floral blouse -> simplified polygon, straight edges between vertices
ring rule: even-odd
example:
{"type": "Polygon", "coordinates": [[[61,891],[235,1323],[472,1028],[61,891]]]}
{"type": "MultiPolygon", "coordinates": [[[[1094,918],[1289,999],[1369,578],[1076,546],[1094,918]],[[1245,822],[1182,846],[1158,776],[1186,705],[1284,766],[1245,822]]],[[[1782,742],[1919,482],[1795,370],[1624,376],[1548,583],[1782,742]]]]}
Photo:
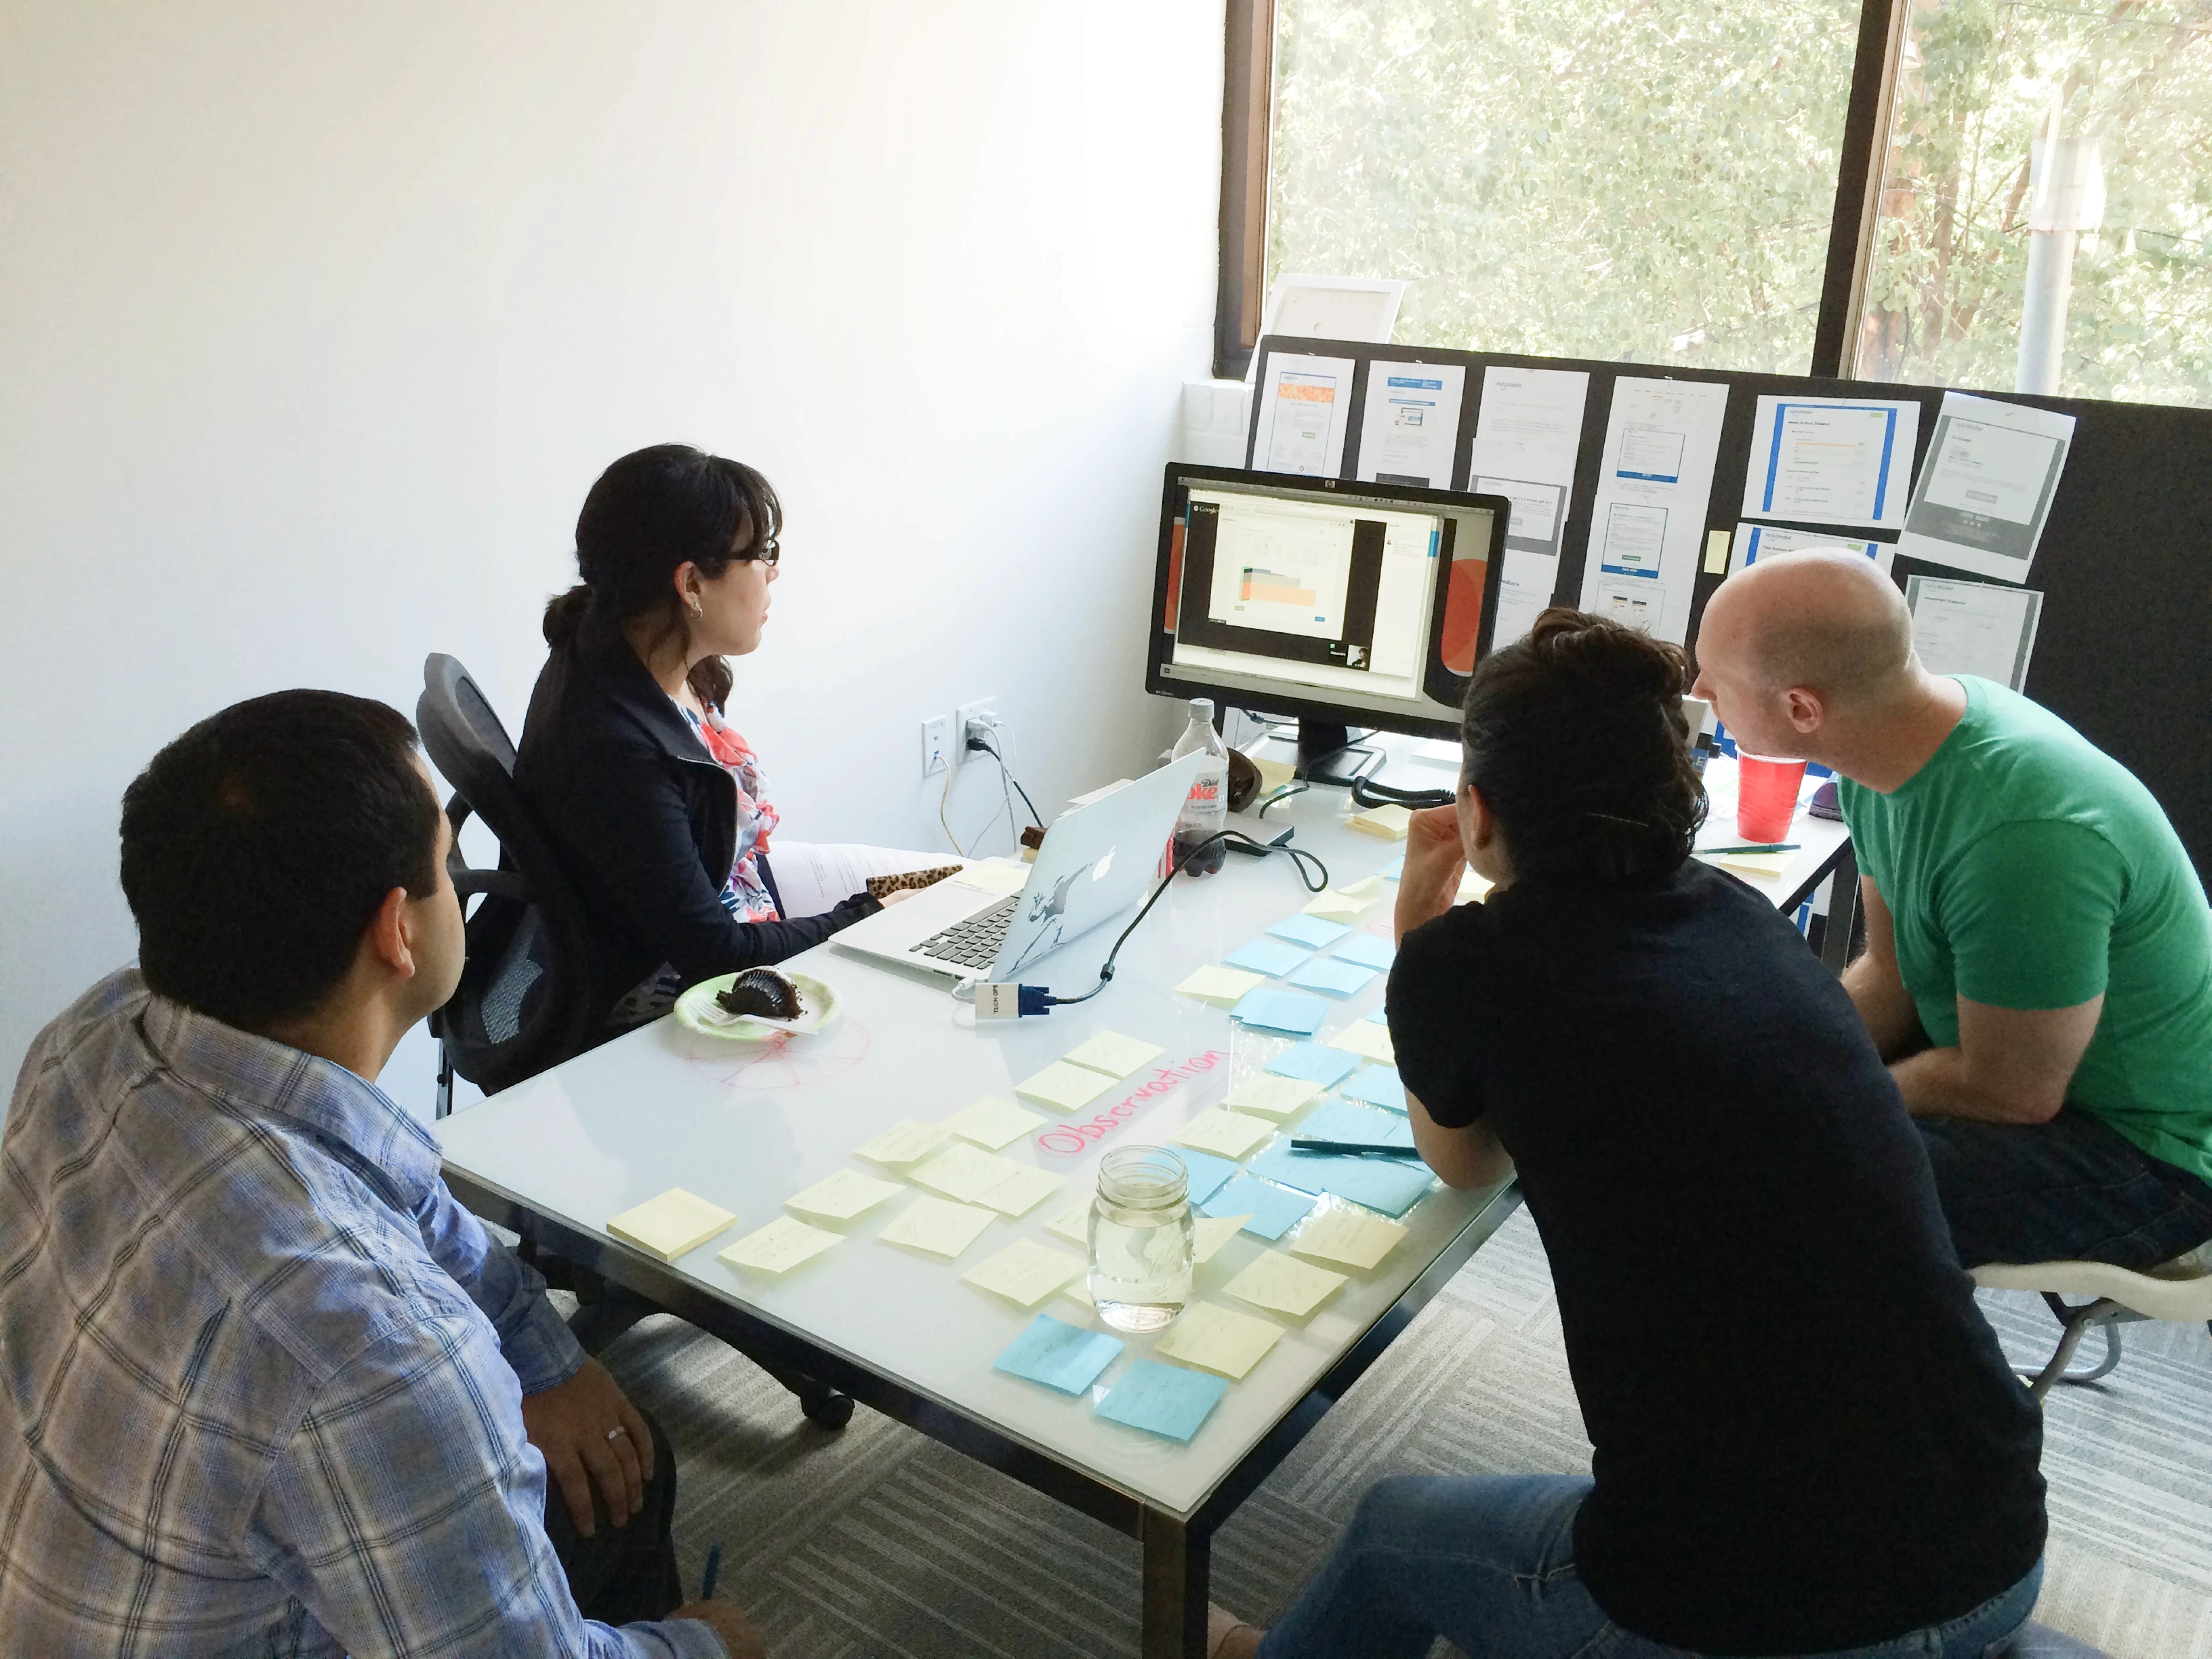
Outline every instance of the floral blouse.
{"type": "Polygon", "coordinates": [[[737,790],[737,843],[733,866],[720,896],[722,903],[738,921],[754,922],[780,920],[778,910],[759,868],[759,857],[769,851],[769,836],[781,819],[765,797],[765,781],[754,752],[744,738],[725,722],[720,708],[710,708],[705,720],[681,702],[678,706],[710,754],[732,776],[737,790]]]}

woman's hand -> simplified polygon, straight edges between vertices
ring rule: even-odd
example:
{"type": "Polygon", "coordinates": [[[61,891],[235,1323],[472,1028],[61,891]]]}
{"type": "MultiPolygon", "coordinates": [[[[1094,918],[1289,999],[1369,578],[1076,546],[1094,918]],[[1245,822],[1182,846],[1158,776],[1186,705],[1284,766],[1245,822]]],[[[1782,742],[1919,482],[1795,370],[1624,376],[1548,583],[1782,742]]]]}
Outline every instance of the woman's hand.
{"type": "Polygon", "coordinates": [[[1406,858],[1401,877],[1394,920],[1395,934],[1401,942],[1407,932],[1449,909],[1455,901],[1465,862],[1456,808],[1448,806],[1419,810],[1412,813],[1408,826],[1406,858]]]}

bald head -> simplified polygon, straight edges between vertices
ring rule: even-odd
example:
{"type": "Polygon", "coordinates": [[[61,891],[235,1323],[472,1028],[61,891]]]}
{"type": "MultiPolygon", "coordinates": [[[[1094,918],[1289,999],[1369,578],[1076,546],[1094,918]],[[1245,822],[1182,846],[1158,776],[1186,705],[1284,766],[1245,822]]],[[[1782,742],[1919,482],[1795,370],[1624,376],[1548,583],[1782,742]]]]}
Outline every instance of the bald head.
{"type": "Polygon", "coordinates": [[[1822,550],[1765,559],[1724,581],[1706,608],[1699,635],[1699,654],[1730,659],[1743,677],[1768,694],[1798,688],[1814,693],[1832,710],[1878,705],[1907,685],[1912,655],[1911,619],[1899,589],[1869,559],[1843,550],[1822,550]]]}

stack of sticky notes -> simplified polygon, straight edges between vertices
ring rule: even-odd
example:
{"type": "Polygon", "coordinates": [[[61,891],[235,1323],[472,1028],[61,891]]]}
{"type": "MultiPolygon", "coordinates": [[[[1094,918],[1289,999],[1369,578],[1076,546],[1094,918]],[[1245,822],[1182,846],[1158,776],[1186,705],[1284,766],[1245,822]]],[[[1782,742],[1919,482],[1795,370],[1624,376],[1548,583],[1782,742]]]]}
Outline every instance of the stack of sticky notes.
{"type": "Polygon", "coordinates": [[[1265,981],[1262,975],[1221,966],[1205,966],[1195,970],[1176,988],[1178,994],[1190,996],[1218,1006],[1231,1006],[1265,981]]]}
{"type": "Polygon", "coordinates": [[[609,1218],[605,1230],[617,1237],[667,1262],[672,1262],[718,1236],[737,1222],[737,1215],[678,1187],[609,1218]]]}
{"type": "Polygon", "coordinates": [[[1382,805],[1353,814],[1345,821],[1351,829],[1386,840],[1403,840],[1408,833],[1411,811],[1403,805],[1382,805]]]}
{"type": "Polygon", "coordinates": [[[842,1241],[841,1234],[811,1226],[787,1215],[781,1217],[719,1253],[717,1259],[732,1266],[777,1274],[801,1263],[842,1241]]]}

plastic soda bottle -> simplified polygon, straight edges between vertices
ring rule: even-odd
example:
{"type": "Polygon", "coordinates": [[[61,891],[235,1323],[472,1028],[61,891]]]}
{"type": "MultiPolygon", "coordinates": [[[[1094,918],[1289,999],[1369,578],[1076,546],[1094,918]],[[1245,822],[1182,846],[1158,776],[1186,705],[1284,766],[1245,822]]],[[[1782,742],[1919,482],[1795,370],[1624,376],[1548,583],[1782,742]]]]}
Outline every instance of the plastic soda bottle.
{"type": "MultiPolygon", "coordinates": [[[[1224,830],[1227,814],[1227,751],[1213,726],[1213,704],[1211,699],[1191,699],[1189,725],[1173,750],[1173,759],[1200,752],[1210,758],[1197,770],[1175,827],[1171,858],[1178,863],[1202,843],[1224,830]]],[[[1193,878],[1218,872],[1224,863],[1226,844],[1218,840],[1184,868],[1193,878]]]]}

